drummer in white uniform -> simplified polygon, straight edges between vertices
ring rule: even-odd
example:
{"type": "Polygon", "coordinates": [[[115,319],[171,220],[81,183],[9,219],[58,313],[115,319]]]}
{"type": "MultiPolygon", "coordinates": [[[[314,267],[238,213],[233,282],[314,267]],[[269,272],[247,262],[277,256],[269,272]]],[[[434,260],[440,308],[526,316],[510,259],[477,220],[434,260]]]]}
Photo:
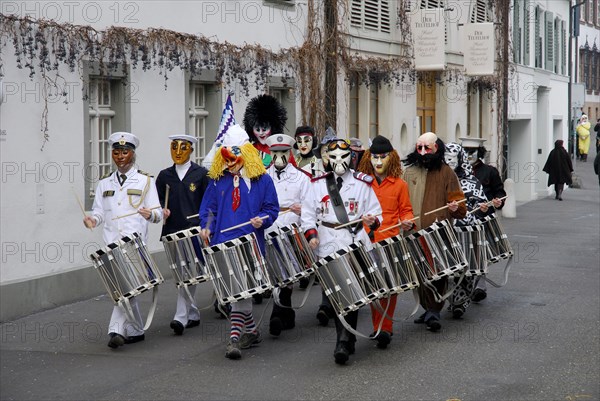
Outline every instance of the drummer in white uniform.
{"type": "MultiPolygon", "coordinates": [[[[301,219],[303,229],[310,246],[315,249],[318,257],[325,257],[351,244],[360,240],[368,251],[372,248],[371,242],[363,227],[363,223],[373,230],[377,229],[381,222],[382,209],[375,193],[371,186],[372,178],[366,174],[353,172],[349,167],[351,159],[351,151],[349,142],[342,139],[334,139],[327,144],[330,172],[313,180],[305,200],[302,206],[301,219]],[[357,224],[341,229],[335,230],[341,223],[339,216],[345,214],[345,221],[357,220],[357,224]]],[[[337,340],[334,355],[335,363],[344,364],[348,359],[350,354],[354,353],[356,339],[354,335],[345,329],[340,320],[336,317],[336,324],[337,340]]],[[[345,319],[354,330],[357,326],[358,310],[347,314],[345,319]]]]}
{"type": "MultiPolygon", "coordinates": [[[[266,140],[272,159],[272,163],[267,170],[274,183],[280,207],[280,215],[271,227],[264,232],[267,233],[295,223],[300,227],[300,217],[302,205],[310,184],[309,173],[296,167],[289,163],[292,148],[295,142],[294,138],[283,134],[276,134],[271,136],[266,140]]],[[[292,284],[279,290],[279,305],[274,303],[269,326],[269,333],[274,336],[279,336],[282,330],[287,330],[295,327],[295,311],[291,308],[292,284]]]]}
{"type": "MultiPolygon", "coordinates": [[[[139,233],[145,244],[149,222],[158,223],[162,220],[162,214],[154,180],[151,176],[135,167],[135,151],[139,144],[139,140],[135,135],[125,132],[116,132],[111,135],[108,140],[112,148],[112,159],[117,167],[116,171],[101,179],[96,189],[92,212],[92,216],[86,216],[83,221],[86,227],[94,228],[104,223],[103,238],[107,245],[119,241],[123,236],[139,233]],[[116,219],[114,218],[136,212],[138,214],[116,219]]],[[[137,322],[129,321],[123,307],[116,305],[114,306],[109,326],[109,348],[115,348],[127,344],[143,341],[145,337],[137,300],[134,296],[130,301],[137,322]]]]}

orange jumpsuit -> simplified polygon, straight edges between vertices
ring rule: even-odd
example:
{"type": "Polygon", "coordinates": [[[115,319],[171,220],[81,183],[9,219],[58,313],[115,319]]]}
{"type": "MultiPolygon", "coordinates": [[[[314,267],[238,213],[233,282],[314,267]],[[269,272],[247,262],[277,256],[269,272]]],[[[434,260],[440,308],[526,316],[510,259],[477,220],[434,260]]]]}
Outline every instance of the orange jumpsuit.
{"type": "MultiPolygon", "coordinates": [[[[381,225],[374,233],[373,242],[377,242],[390,237],[396,236],[401,232],[399,227],[383,232],[379,232],[388,227],[398,224],[400,220],[402,221],[414,218],[412,207],[409,196],[407,183],[401,178],[388,176],[380,183],[374,178],[372,187],[376,194],[382,209],[382,214],[383,220],[381,225]]],[[[381,330],[392,334],[393,317],[397,300],[397,293],[390,297],[381,299],[380,303],[383,310],[387,310],[385,317],[379,309],[371,305],[372,321],[375,332],[378,329],[382,318],[384,318],[381,330]]],[[[364,227],[368,233],[370,228],[364,227]]]]}

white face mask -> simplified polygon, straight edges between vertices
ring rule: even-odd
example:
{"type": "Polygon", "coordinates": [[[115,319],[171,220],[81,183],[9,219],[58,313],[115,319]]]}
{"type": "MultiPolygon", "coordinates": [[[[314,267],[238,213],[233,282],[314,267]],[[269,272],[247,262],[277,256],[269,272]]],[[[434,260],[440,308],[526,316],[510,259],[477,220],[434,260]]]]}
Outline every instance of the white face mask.
{"type": "Polygon", "coordinates": [[[296,140],[297,146],[301,155],[307,155],[312,150],[313,146],[313,137],[310,135],[297,135],[296,140]]]}
{"type": "Polygon", "coordinates": [[[271,127],[269,124],[265,124],[261,126],[257,125],[253,127],[253,131],[256,137],[261,144],[266,144],[267,137],[268,138],[271,134],[271,127]]]}
{"type": "Polygon", "coordinates": [[[340,176],[346,173],[349,169],[351,158],[351,152],[349,149],[345,150],[338,148],[328,151],[328,155],[329,163],[333,171],[336,175],[340,176]]]}
{"type": "Polygon", "coordinates": [[[273,163],[276,169],[280,170],[286,167],[288,163],[289,151],[290,150],[285,150],[283,151],[279,150],[277,151],[271,151],[271,155],[273,159],[273,163]]]}
{"type": "Polygon", "coordinates": [[[456,170],[458,163],[458,154],[446,152],[444,155],[444,158],[446,163],[452,170],[456,170]]]}

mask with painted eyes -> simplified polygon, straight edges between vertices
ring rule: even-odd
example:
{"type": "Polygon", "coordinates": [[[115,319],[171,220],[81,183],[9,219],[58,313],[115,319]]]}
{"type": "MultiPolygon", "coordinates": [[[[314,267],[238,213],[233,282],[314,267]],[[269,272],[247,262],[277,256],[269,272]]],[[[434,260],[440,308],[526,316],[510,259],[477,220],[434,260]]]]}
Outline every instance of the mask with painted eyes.
{"type": "Polygon", "coordinates": [[[419,141],[416,145],[416,149],[417,151],[420,155],[431,154],[435,153],[437,150],[437,145],[435,142],[431,143],[427,143],[419,141]]]}
{"type": "Polygon", "coordinates": [[[175,164],[180,165],[185,164],[190,158],[193,148],[190,142],[182,140],[173,140],[171,143],[171,155],[172,159],[175,164]]]}
{"type": "Polygon", "coordinates": [[[134,150],[129,148],[113,148],[111,154],[113,160],[119,171],[123,172],[127,171],[134,162],[135,158],[134,159],[135,154],[134,150]]]}
{"type": "Polygon", "coordinates": [[[285,168],[288,164],[289,160],[289,150],[271,150],[271,155],[273,159],[273,163],[276,169],[280,170],[285,168]]]}
{"type": "Polygon", "coordinates": [[[341,147],[336,145],[338,142],[328,144],[328,149],[327,153],[330,167],[336,175],[340,176],[344,174],[348,171],[350,167],[351,157],[351,151],[348,145],[344,150],[344,146],[341,147]]]}
{"type": "Polygon", "coordinates": [[[234,146],[228,147],[222,146],[220,151],[225,161],[225,165],[228,171],[232,173],[238,173],[243,166],[244,162],[241,156],[241,151],[238,146],[234,146]]]}
{"type": "Polygon", "coordinates": [[[382,176],[387,174],[388,167],[390,159],[390,153],[383,153],[381,154],[371,154],[371,163],[373,167],[375,172],[377,176],[382,176]]]}
{"type": "Polygon", "coordinates": [[[458,154],[453,152],[446,151],[444,155],[444,157],[446,164],[455,171],[458,165],[458,154]]]}
{"type": "Polygon", "coordinates": [[[266,139],[271,135],[271,128],[270,124],[266,123],[262,124],[258,124],[253,127],[253,132],[256,137],[260,143],[264,145],[266,143],[266,139]]]}
{"type": "Polygon", "coordinates": [[[299,151],[302,156],[305,156],[309,154],[313,148],[313,136],[309,134],[300,134],[296,136],[296,143],[299,151]]]}

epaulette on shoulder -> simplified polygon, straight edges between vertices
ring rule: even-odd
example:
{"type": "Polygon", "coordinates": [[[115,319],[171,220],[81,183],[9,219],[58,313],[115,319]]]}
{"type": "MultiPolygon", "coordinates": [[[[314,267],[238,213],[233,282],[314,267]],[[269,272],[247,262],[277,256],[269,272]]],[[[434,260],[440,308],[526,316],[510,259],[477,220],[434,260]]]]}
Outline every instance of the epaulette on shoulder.
{"type": "Polygon", "coordinates": [[[294,165],[295,169],[304,174],[309,178],[311,179],[313,178],[311,174],[307,171],[303,169],[296,166],[295,167],[294,165]]]}
{"type": "Polygon", "coordinates": [[[325,178],[330,175],[334,173],[332,172],[327,172],[317,177],[315,177],[311,178],[311,182],[315,182],[321,179],[325,178]]]}
{"type": "Polygon", "coordinates": [[[353,174],[354,178],[355,178],[368,184],[371,185],[373,181],[373,177],[364,173],[358,172],[354,172],[353,174]]]}
{"type": "Polygon", "coordinates": [[[113,171],[111,171],[109,172],[104,175],[100,177],[100,180],[107,178],[115,172],[113,171]]]}
{"type": "Polygon", "coordinates": [[[153,177],[153,175],[151,175],[151,174],[141,170],[138,170],[138,174],[139,173],[143,175],[150,176],[148,177],[153,177]]]}

